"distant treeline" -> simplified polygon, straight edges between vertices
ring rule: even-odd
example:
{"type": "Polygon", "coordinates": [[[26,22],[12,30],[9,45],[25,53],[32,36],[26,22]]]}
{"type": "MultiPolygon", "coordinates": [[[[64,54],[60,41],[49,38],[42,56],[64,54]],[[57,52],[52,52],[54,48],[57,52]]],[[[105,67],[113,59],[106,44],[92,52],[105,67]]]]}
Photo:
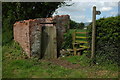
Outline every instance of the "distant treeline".
{"type": "Polygon", "coordinates": [[[72,20],[70,20],[70,29],[77,29],[77,28],[82,29],[86,26],[85,25],[83,22],[79,23],[76,22],[72,20]]]}

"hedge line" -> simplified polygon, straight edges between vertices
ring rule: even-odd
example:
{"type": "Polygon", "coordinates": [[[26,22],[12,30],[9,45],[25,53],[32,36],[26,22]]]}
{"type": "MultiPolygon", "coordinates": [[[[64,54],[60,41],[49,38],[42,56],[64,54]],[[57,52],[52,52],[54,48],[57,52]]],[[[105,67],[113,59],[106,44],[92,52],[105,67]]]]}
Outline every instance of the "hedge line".
{"type": "MultiPolygon", "coordinates": [[[[119,62],[118,54],[120,53],[120,48],[119,50],[120,44],[120,16],[118,16],[114,17],[102,18],[96,21],[96,47],[95,60],[98,62],[112,61],[113,62],[119,62]]],[[[89,41],[91,44],[91,37],[92,29],[92,25],[90,25],[88,26],[89,36],[89,41]]]]}

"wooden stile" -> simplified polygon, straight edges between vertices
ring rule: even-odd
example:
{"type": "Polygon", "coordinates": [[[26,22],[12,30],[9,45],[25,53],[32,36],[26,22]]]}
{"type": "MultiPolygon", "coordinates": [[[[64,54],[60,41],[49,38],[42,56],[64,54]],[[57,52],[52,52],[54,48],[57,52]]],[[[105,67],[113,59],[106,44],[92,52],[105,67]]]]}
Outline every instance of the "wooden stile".
{"type": "Polygon", "coordinates": [[[76,31],[75,29],[72,35],[74,36],[72,36],[73,40],[72,44],[73,46],[74,55],[80,55],[83,51],[84,50],[90,48],[88,46],[80,45],[83,44],[87,44],[89,42],[81,40],[83,39],[89,38],[84,36],[79,36],[75,34],[87,34],[87,32],[76,32],[76,31]],[[76,47],[76,45],[79,45],[79,48],[76,47]],[[76,39],[80,39],[80,40],[76,40],[76,39]],[[76,52],[79,51],[78,53],[76,52]]]}
{"type": "Polygon", "coordinates": [[[74,37],[79,38],[88,38],[88,37],[76,36],[74,37]]]}

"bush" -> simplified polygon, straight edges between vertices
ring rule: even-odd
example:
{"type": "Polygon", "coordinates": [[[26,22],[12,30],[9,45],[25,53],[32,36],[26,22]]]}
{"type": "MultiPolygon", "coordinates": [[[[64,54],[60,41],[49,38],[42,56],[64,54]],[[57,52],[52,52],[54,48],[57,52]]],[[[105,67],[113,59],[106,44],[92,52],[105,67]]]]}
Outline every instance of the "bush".
{"type": "Polygon", "coordinates": [[[64,41],[62,45],[63,50],[64,49],[67,49],[72,48],[72,31],[68,30],[68,32],[64,34],[64,41]]]}
{"type": "Polygon", "coordinates": [[[8,19],[4,19],[3,22],[2,35],[2,45],[6,45],[4,44],[9,43],[12,41],[13,37],[13,25],[15,21],[15,20],[12,19],[14,18],[10,18],[8,19]]]}
{"type": "MultiPolygon", "coordinates": [[[[117,17],[102,18],[96,21],[96,30],[97,28],[96,33],[96,47],[95,60],[100,63],[107,61],[117,62],[119,61],[118,54],[120,51],[119,49],[118,49],[120,45],[120,41],[118,40],[120,37],[119,33],[120,29],[120,16],[115,16],[117,17]]],[[[89,25],[89,41],[91,44],[91,33],[92,33],[91,31],[92,25],[89,25]]]]}

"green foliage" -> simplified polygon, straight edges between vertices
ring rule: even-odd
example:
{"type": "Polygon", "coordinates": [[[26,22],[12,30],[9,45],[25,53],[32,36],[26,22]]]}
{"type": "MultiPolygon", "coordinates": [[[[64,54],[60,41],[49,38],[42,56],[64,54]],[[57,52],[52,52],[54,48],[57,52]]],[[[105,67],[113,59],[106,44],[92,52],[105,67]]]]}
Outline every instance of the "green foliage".
{"type": "Polygon", "coordinates": [[[82,56],[76,56],[66,57],[66,60],[74,64],[80,64],[82,66],[89,66],[90,64],[90,60],[91,62],[90,58],[87,57],[87,54],[83,54],[82,56]]]}
{"type": "Polygon", "coordinates": [[[2,54],[7,56],[5,57],[4,55],[3,60],[6,58],[10,58],[12,59],[19,58],[25,56],[25,54],[24,54],[22,49],[19,45],[19,44],[13,41],[10,41],[12,42],[5,45],[7,46],[3,46],[2,50],[2,54]],[[11,56],[10,57],[10,55],[11,55],[11,56]],[[17,57],[14,57],[15,56],[17,57]]]}
{"type": "MultiPolygon", "coordinates": [[[[96,21],[96,30],[97,28],[96,35],[96,51],[95,58],[96,62],[100,63],[107,62],[107,61],[111,63],[109,64],[119,62],[118,53],[120,52],[119,48],[120,44],[119,38],[120,38],[119,32],[120,30],[120,26],[119,28],[120,24],[120,16],[115,16],[117,17],[102,18],[96,21]],[[113,62],[110,62],[111,61],[113,62]]],[[[92,26],[91,24],[88,28],[89,28],[89,40],[91,44],[91,32],[92,34],[91,30],[92,26]]]]}
{"type": "Polygon", "coordinates": [[[79,29],[83,29],[85,26],[86,25],[82,22],[80,23],[79,23],[78,27],[79,29]]]}
{"type": "Polygon", "coordinates": [[[2,46],[2,31],[0,27],[0,46],[2,46]]]}
{"type": "MultiPolygon", "coordinates": [[[[98,66],[90,67],[88,66],[90,61],[90,60],[87,56],[86,58],[86,54],[82,55],[83,56],[78,56],[64,57],[64,59],[61,58],[63,61],[66,60],[74,64],[72,66],[76,64],[80,64],[80,66],[78,68],[74,69],[69,69],[65,67],[58,65],[52,63],[46,60],[40,60],[33,58],[26,58],[27,56],[23,53],[22,49],[19,45],[19,44],[13,41],[12,42],[8,44],[3,46],[3,55],[2,62],[3,60],[2,66],[5,66],[3,67],[2,68],[2,77],[5,78],[104,78],[117,78],[117,71],[116,66],[115,68],[112,64],[111,66],[107,65],[106,67],[102,67],[98,66]],[[102,71],[103,73],[100,72],[102,71]]],[[[71,66],[70,64],[69,66],[71,66]]]]}
{"type": "Polygon", "coordinates": [[[76,22],[72,20],[70,20],[70,29],[74,29],[78,28],[79,23],[76,22]]]}
{"type": "Polygon", "coordinates": [[[33,3],[29,2],[3,2],[2,5],[2,10],[3,10],[2,12],[3,16],[2,14],[3,28],[2,30],[3,36],[2,35],[3,43],[2,41],[3,45],[10,42],[13,38],[13,24],[17,21],[25,20],[27,19],[31,19],[45,17],[51,17],[55,10],[59,7],[61,7],[59,6],[65,2],[50,2],[52,3],[46,2],[31,2],[33,3]]]}
{"type": "MultiPolygon", "coordinates": [[[[29,59],[27,58],[26,60],[26,56],[21,49],[22,49],[19,45],[19,44],[13,41],[12,42],[8,44],[3,46],[3,67],[4,65],[3,69],[3,73],[2,77],[5,78],[29,78],[27,77],[32,78],[63,78],[70,77],[70,75],[74,74],[71,72],[76,72],[76,70],[67,69],[61,66],[56,65],[51,63],[52,62],[48,62],[43,60],[39,60],[34,58],[29,59]]],[[[82,77],[81,73],[77,74],[80,75],[82,77]]],[[[76,77],[76,75],[72,76],[75,77],[76,77]]]]}
{"type": "Polygon", "coordinates": [[[69,29],[67,32],[67,33],[64,34],[64,41],[61,48],[65,49],[69,49],[72,48],[72,33],[69,29]]]}
{"type": "Polygon", "coordinates": [[[79,23],[76,22],[72,20],[70,20],[70,29],[82,29],[86,26],[85,25],[83,22],[79,23]]]}
{"type": "MultiPolygon", "coordinates": [[[[87,72],[84,74],[92,75],[94,76],[90,78],[107,78],[105,77],[109,78],[113,72],[115,75],[115,71],[116,73],[118,71],[118,67],[117,64],[110,64],[106,63],[102,64],[102,65],[98,63],[95,65],[91,65],[91,61],[92,61],[88,56],[87,58],[88,53],[86,54],[84,54],[80,56],[73,56],[61,58],[68,61],[72,63],[73,64],[80,64],[81,65],[80,68],[82,70],[80,70],[82,73],[87,72]],[[85,71],[82,71],[83,70],[85,71]]],[[[117,74],[116,77],[118,77],[117,74]]]]}

